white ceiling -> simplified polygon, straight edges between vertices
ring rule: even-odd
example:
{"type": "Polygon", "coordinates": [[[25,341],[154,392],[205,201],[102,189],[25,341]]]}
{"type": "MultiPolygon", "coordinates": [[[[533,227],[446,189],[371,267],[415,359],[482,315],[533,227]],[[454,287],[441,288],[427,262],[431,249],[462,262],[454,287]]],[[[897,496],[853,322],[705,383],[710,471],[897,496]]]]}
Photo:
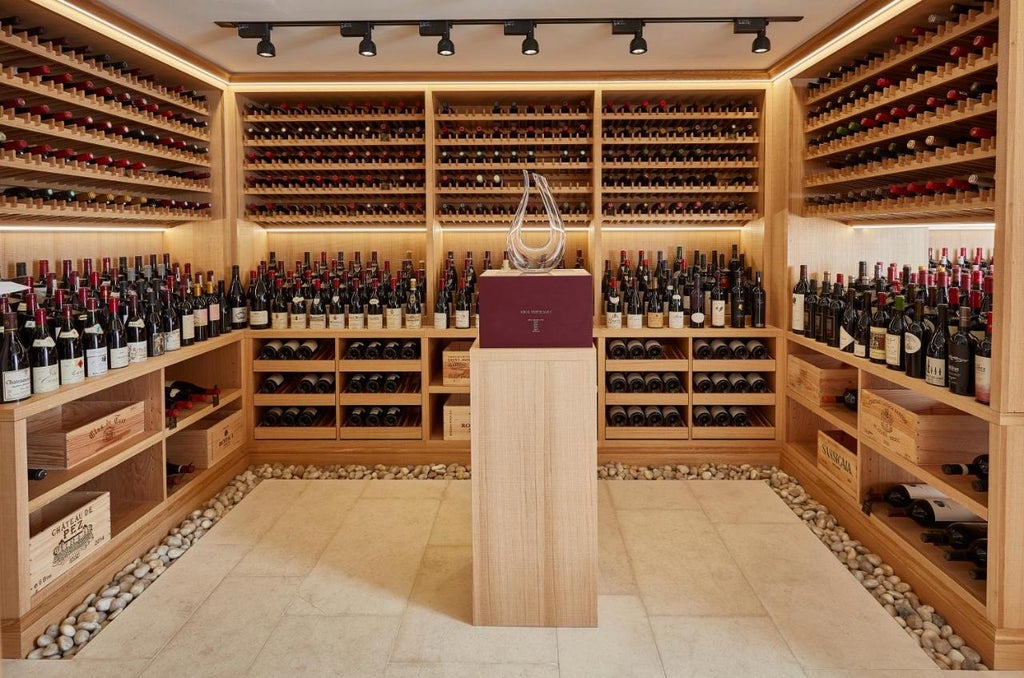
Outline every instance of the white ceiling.
{"type": "Polygon", "coordinates": [[[550,0],[520,0],[500,3],[493,0],[392,0],[373,2],[349,0],[100,0],[105,6],[161,34],[232,73],[371,72],[607,71],[612,70],[709,70],[764,69],[860,4],[862,0],[717,0],[709,3],[690,0],[593,0],[569,2],[550,0]],[[648,54],[636,56],[628,54],[629,35],[611,36],[609,24],[539,26],[536,33],[542,51],[532,58],[520,55],[521,38],[503,36],[501,26],[456,26],[451,33],[457,54],[448,58],[436,55],[437,38],[420,37],[415,26],[381,27],[372,33],[379,54],[373,59],[357,55],[358,38],[341,38],[336,28],[278,28],[272,34],[278,57],[269,60],[255,55],[256,40],[241,40],[234,29],[217,27],[213,21],[342,20],[601,17],[614,18],[689,16],[762,16],[803,15],[803,22],[773,24],[768,29],[773,51],[761,55],[750,53],[751,35],[733,35],[731,24],[649,24],[644,31],[649,47],[648,54]]]}

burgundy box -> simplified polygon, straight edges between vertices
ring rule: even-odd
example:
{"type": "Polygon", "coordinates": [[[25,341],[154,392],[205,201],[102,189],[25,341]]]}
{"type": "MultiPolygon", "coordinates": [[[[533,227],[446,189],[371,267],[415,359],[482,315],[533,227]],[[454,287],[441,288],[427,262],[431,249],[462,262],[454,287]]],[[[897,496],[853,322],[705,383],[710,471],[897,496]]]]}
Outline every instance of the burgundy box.
{"type": "Polygon", "coordinates": [[[480,348],[585,348],[593,345],[593,291],[591,274],[583,270],[567,269],[541,273],[524,273],[519,271],[487,270],[479,278],[480,315],[479,344],[480,348]]]}

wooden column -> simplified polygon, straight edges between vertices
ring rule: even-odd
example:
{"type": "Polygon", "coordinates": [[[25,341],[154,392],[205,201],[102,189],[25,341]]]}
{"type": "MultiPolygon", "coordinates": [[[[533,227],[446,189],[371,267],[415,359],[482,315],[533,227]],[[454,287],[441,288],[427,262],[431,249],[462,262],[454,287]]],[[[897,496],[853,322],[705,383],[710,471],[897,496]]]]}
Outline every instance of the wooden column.
{"type": "Polygon", "coordinates": [[[471,349],[474,624],[497,626],[596,626],[598,576],[596,455],[596,357],[594,348],[547,349],[481,349],[476,345],[471,349]]]}

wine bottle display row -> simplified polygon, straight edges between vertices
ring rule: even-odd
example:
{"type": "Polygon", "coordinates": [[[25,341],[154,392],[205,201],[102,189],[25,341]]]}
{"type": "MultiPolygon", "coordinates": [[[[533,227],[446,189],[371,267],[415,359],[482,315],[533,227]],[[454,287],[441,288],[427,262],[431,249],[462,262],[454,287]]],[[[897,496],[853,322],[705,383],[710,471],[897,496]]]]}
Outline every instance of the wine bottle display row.
{"type": "Polygon", "coordinates": [[[655,372],[612,372],[607,375],[607,389],[609,393],[682,393],[684,389],[684,384],[679,374],[672,372],[665,372],[661,373],[655,372]]]}
{"type": "Polygon", "coordinates": [[[299,427],[308,428],[333,426],[334,416],[334,408],[326,408],[309,406],[305,407],[290,406],[288,407],[271,407],[266,409],[259,418],[259,426],[268,428],[281,427],[299,427]]]}
{"type": "Polygon", "coordinates": [[[669,405],[663,406],[649,405],[645,406],[639,405],[624,406],[616,405],[608,407],[607,415],[608,425],[612,427],[677,427],[684,426],[685,422],[683,414],[678,407],[669,405]]]}
{"type": "Polygon", "coordinates": [[[851,220],[892,217],[921,218],[944,216],[989,219],[993,212],[992,175],[995,168],[996,86],[998,12],[993,3],[953,3],[949,12],[928,14],[922,9],[919,23],[908,33],[895,35],[895,47],[883,54],[872,53],[839,65],[807,85],[806,114],[805,194],[804,214],[851,220]]]}

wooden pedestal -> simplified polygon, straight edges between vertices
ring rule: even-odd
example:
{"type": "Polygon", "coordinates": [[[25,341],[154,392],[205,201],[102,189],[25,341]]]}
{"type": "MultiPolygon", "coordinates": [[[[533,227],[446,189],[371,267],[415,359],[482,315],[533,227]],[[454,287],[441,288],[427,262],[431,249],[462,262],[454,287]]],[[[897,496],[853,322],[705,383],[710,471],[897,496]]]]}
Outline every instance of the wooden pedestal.
{"type": "Polygon", "coordinates": [[[494,626],[596,626],[598,572],[596,455],[596,357],[594,348],[545,349],[481,349],[475,344],[471,350],[471,428],[472,448],[474,624],[494,626]]]}

